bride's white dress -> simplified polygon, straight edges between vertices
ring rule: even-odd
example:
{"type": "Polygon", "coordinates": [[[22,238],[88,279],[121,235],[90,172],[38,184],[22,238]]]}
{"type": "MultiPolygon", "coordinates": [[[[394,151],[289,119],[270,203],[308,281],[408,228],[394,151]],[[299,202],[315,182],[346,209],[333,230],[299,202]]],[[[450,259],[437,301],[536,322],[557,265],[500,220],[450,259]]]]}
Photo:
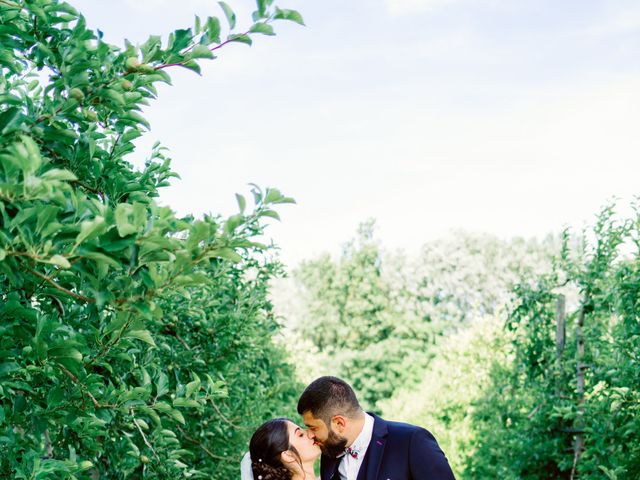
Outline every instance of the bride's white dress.
{"type": "Polygon", "coordinates": [[[242,460],[240,465],[241,475],[241,480],[253,480],[253,476],[251,466],[251,459],[248,451],[244,456],[242,460]]]}

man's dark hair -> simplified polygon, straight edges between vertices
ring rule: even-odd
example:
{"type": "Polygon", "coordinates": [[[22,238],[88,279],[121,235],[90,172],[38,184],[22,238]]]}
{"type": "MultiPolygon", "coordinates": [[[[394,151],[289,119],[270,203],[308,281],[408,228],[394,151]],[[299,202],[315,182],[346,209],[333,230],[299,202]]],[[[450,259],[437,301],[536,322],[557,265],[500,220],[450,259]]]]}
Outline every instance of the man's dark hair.
{"type": "Polygon", "coordinates": [[[349,384],[339,378],[330,376],[324,376],[315,380],[306,387],[299,400],[297,408],[298,413],[302,415],[306,412],[310,412],[316,418],[323,420],[327,426],[330,426],[331,419],[336,415],[342,415],[349,418],[354,418],[361,409],[360,405],[353,390],[349,384]]]}

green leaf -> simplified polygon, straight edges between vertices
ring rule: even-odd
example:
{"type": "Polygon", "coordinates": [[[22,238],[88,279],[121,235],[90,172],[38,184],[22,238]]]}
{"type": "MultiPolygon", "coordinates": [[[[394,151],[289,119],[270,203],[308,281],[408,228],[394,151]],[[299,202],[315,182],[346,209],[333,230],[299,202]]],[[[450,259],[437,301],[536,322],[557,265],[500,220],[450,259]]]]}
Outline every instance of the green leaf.
{"type": "Polygon", "coordinates": [[[111,89],[106,89],[102,91],[101,96],[112,101],[120,106],[125,106],[126,102],[124,96],[119,92],[115,90],[111,89]]]}
{"type": "Polygon", "coordinates": [[[153,422],[157,427],[161,427],[162,425],[161,420],[159,416],[156,412],[156,411],[149,407],[145,406],[141,406],[137,408],[140,412],[141,412],[150,417],[153,422]]]}
{"type": "Polygon", "coordinates": [[[158,55],[161,51],[161,37],[159,36],[153,35],[148,38],[148,40],[140,46],[141,54],[142,52],[143,62],[148,63],[156,60],[158,55]]]}
{"type": "Polygon", "coordinates": [[[149,429],[149,425],[143,420],[139,418],[137,418],[133,421],[143,430],[147,430],[149,429]]]}
{"type": "Polygon", "coordinates": [[[111,321],[104,330],[103,335],[106,336],[115,331],[120,329],[127,323],[128,317],[125,313],[119,313],[116,318],[111,321]]]}
{"type": "Polygon", "coordinates": [[[76,239],[75,245],[76,247],[86,240],[90,238],[103,232],[106,228],[106,223],[104,217],[100,216],[96,216],[94,219],[90,220],[83,221],[80,226],[80,230],[79,234],[76,239]]]}
{"type": "Polygon", "coordinates": [[[261,23],[256,23],[251,26],[250,32],[254,33],[258,33],[266,35],[276,35],[272,26],[268,24],[260,22],[261,23]]]}
{"type": "Polygon", "coordinates": [[[235,231],[237,227],[241,225],[245,220],[244,216],[240,214],[236,214],[238,215],[233,215],[226,220],[225,225],[225,231],[229,234],[230,234],[235,231]]]}
{"type": "Polygon", "coordinates": [[[175,409],[171,409],[169,413],[169,415],[180,423],[184,425],[186,423],[184,417],[181,412],[175,409]]]}
{"type": "Polygon", "coordinates": [[[47,171],[42,174],[41,178],[48,180],[71,181],[77,180],[77,178],[71,171],[63,169],[58,169],[54,168],[47,171]]]}
{"type": "Polygon", "coordinates": [[[215,58],[213,54],[207,46],[203,45],[196,45],[189,53],[192,58],[205,58],[210,59],[215,58]]]}
{"type": "Polygon", "coordinates": [[[181,67],[188,69],[195,72],[199,74],[201,74],[201,68],[199,64],[195,61],[191,60],[184,63],[180,64],[181,67]]]}
{"type": "Polygon", "coordinates": [[[22,169],[26,173],[31,173],[36,171],[42,165],[42,158],[38,147],[33,139],[24,135],[20,135],[21,142],[14,144],[16,155],[22,169]]]}
{"type": "Polygon", "coordinates": [[[131,141],[142,136],[142,132],[139,130],[135,128],[130,128],[122,135],[121,140],[121,142],[126,143],[131,141]]]}
{"type": "Polygon", "coordinates": [[[65,367],[74,374],[78,374],[81,368],[83,356],[77,349],[66,347],[56,347],[48,350],[47,355],[51,360],[65,367]]]}
{"type": "Polygon", "coordinates": [[[246,34],[232,34],[228,36],[227,40],[230,42],[236,42],[243,43],[248,45],[252,45],[252,39],[246,34]]]}
{"type": "MultiPolygon", "coordinates": [[[[162,413],[167,413],[171,412],[172,408],[171,407],[168,403],[161,401],[159,401],[154,404],[153,408],[158,411],[162,413]]],[[[162,394],[157,394],[158,397],[167,393],[168,393],[168,389],[162,391],[162,394]]],[[[160,392],[159,388],[157,392],[160,392]]]]}
{"type": "Polygon", "coordinates": [[[283,196],[279,190],[275,188],[267,188],[266,194],[265,196],[264,203],[273,203],[283,197],[283,196]]]}
{"type": "Polygon", "coordinates": [[[219,19],[216,17],[208,17],[206,23],[206,30],[210,41],[216,43],[220,43],[220,36],[221,28],[219,19]]]}
{"type": "Polygon", "coordinates": [[[16,107],[11,107],[6,110],[0,113],[0,133],[5,134],[11,130],[13,126],[18,124],[21,116],[20,108],[16,107]]]}
{"type": "Polygon", "coordinates": [[[272,0],[256,0],[257,9],[258,15],[259,13],[260,18],[264,18],[266,15],[267,10],[268,6],[270,6],[272,2],[272,0]]]}
{"type": "Polygon", "coordinates": [[[123,338],[131,338],[140,340],[150,345],[150,346],[157,347],[152,337],[151,333],[147,330],[132,330],[126,332],[123,336],[123,338]]]}
{"type": "Polygon", "coordinates": [[[149,81],[152,82],[156,82],[158,81],[163,82],[169,85],[171,85],[171,78],[169,74],[166,70],[162,70],[160,69],[155,71],[153,74],[147,74],[145,78],[149,81]]]}
{"type": "Polygon", "coordinates": [[[85,258],[99,262],[104,263],[116,269],[121,269],[123,266],[119,261],[100,252],[94,251],[84,251],[80,253],[81,257],[85,258]]]}
{"type": "Polygon", "coordinates": [[[186,386],[186,390],[185,397],[191,397],[194,393],[200,389],[201,383],[200,381],[197,377],[195,381],[189,382],[186,386]]]}
{"type": "Polygon", "coordinates": [[[242,257],[236,252],[230,248],[223,248],[221,249],[217,249],[212,251],[207,254],[207,258],[220,258],[228,260],[234,263],[242,262],[242,257]]]}
{"type": "Polygon", "coordinates": [[[3,261],[6,257],[6,250],[0,248],[0,261],[3,261]]]}
{"type": "Polygon", "coordinates": [[[235,195],[241,213],[244,213],[246,206],[246,200],[244,196],[236,193],[235,195]]]}
{"type": "Polygon", "coordinates": [[[115,211],[114,216],[117,229],[120,237],[124,237],[134,233],[137,231],[137,227],[128,220],[133,210],[132,205],[127,203],[122,203],[117,205],[115,211]]]}
{"type": "Polygon", "coordinates": [[[46,263],[56,265],[64,269],[68,269],[71,268],[71,265],[67,259],[61,255],[57,254],[56,254],[46,261],[46,263]]]}
{"type": "Polygon", "coordinates": [[[150,125],[147,120],[138,113],[134,111],[128,111],[127,113],[120,115],[120,120],[130,121],[135,124],[140,124],[144,126],[148,129],[150,129],[150,125]]]}
{"type": "MultiPolygon", "coordinates": [[[[155,383],[156,389],[156,397],[160,397],[168,393],[169,389],[168,385],[169,383],[167,375],[163,372],[159,372],[158,377],[155,383]]],[[[157,402],[156,408],[161,411],[160,406],[163,402],[157,402]]],[[[167,408],[169,407],[167,404],[167,408]]]]}
{"type": "Polygon", "coordinates": [[[19,364],[15,362],[3,362],[5,363],[0,363],[0,377],[9,375],[11,373],[15,371],[17,371],[21,368],[19,364]]]}
{"type": "Polygon", "coordinates": [[[174,32],[173,37],[173,42],[169,44],[168,50],[172,51],[176,53],[185,48],[189,45],[193,37],[192,29],[188,28],[186,29],[179,29],[174,32]]]}
{"type": "Polygon", "coordinates": [[[236,16],[232,9],[223,1],[218,2],[222,9],[226,17],[229,24],[229,28],[232,30],[235,28],[236,24],[236,16]]]}
{"type": "Polygon", "coordinates": [[[65,397],[63,389],[59,387],[55,387],[48,391],[47,398],[47,404],[49,408],[57,406],[62,403],[65,397]]]}
{"type": "Polygon", "coordinates": [[[272,210],[267,210],[260,213],[260,216],[269,217],[273,218],[277,220],[281,220],[279,215],[276,211],[272,210]]]}
{"type": "Polygon", "coordinates": [[[176,398],[173,402],[173,406],[176,407],[197,408],[201,408],[202,406],[200,403],[195,400],[188,399],[179,397],[180,398],[176,398]]]}
{"type": "Polygon", "coordinates": [[[292,21],[299,24],[305,26],[304,21],[300,13],[294,10],[286,9],[281,9],[276,7],[276,12],[274,16],[275,19],[282,19],[292,21]]]}
{"type": "Polygon", "coordinates": [[[115,224],[121,238],[138,232],[143,228],[146,223],[146,207],[142,204],[137,202],[133,204],[125,203],[121,203],[117,205],[114,214],[115,224]]]}

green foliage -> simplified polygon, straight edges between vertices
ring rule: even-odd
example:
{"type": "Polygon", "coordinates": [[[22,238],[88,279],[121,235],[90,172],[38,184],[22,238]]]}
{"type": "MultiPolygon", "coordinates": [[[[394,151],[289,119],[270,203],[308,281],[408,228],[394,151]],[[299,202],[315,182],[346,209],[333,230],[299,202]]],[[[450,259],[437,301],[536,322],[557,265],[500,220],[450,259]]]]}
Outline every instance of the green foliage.
{"type": "Polygon", "coordinates": [[[418,387],[404,388],[394,394],[392,398],[381,403],[383,414],[387,417],[427,427],[435,436],[448,459],[456,478],[467,478],[463,474],[467,459],[475,455],[475,433],[472,421],[477,402],[483,397],[490,379],[489,375],[494,369],[511,361],[504,349],[508,341],[504,334],[500,320],[496,317],[486,317],[472,322],[469,326],[443,338],[434,348],[433,359],[423,373],[418,387]]]}
{"type": "Polygon", "coordinates": [[[420,382],[433,355],[434,346],[442,335],[455,330],[473,319],[497,312],[506,299],[513,284],[532,273],[550,269],[549,250],[552,240],[541,243],[517,239],[505,243],[494,238],[457,233],[454,238],[435,241],[425,245],[418,258],[385,252],[374,237],[372,221],[361,225],[357,237],[346,245],[339,260],[334,260],[328,255],[303,263],[294,274],[302,303],[285,312],[303,342],[304,348],[314,351],[314,355],[298,354],[300,364],[313,359],[314,368],[297,367],[317,374],[338,374],[350,380],[369,409],[380,410],[379,401],[391,398],[398,389],[415,387],[420,382]]]}
{"type": "Polygon", "coordinates": [[[166,69],[175,65],[199,72],[198,60],[213,58],[213,53],[228,42],[250,39],[251,32],[265,33],[280,14],[269,2],[258,2],[259,18],[247,32],[234,33],[231,9],[223,7],[231,28],[223,42],[220,21],[213,17],[172,33],[165,44],[156,36],[137,47],[128,42],[123,50],[102,41],[101,35],[86,28],[85,19],[66,3],[52,0],[17,1],[0,1],[0,355],[0,476],[29,479],[94,478],[227,478],[234,473],[251,427],[272,414],[282,414],[297,389],[282,350],[271,342],[271,334],[278,329],[267,294],[267,281],[280,272],[264,245],[255,242],[267,218],[278,216],[272,207],[293,201],[275,189],[252,188],[254,204],[248,212],[243,198],[240,213],[231,217],[180,218],[154,200],[174,176],[163,148],[156,144],[143,170],[135,170],[126,158],[135,149],[132,142],[150,127],[139,111],[156,95],[157,82],[171,83],[166,69]]]}
{"type": "Polygon", "coordinates": [[[640,350],[638,307],[640,301],[638,236],[640,223],[636,217],[621,221],[616,218],[612,207],[607,207],[600,214],[592,232],[579,239],[580,249],[570,249],[568,233],[553,273],[540,279],[536,284],[524,285],[516,290],[518,302],[509,319],[508,326],[516,335],[511,347],[515,362],[495,370],[485,398],[478,406],[476,419],[478,454],[468,460],[470,473],[479,477],[501,474],[508,478],[569,478],[573,469],[580,478],[637,478],[640,474],[640,445],[635,434],[638,430],[639,383],[636,364],[640,350]],[[557,359],[555,309],[557,296],[571,286],[577,292],[579,300],[568,316],[566,348],[557,359]],[[584,445],[576,456],[575,438],[583,439],[584,445]],[[578,386],[579,371],[584,377],[584,393],[578,386]],[[576,345],[584,343],[584,355],[576,345]],[[582,314],[584,327],[577,326],[582,314]],[[494,392],[508,392],[503,397],[494,392]]]}
{"type": "Polygon", "coordinates": [[[575,237],[566,232],[553,263],[553,269],[542,275],[531,275],[514,288],[514,300],[507,314],[498,313],[498,318],[506,319],[506,328],[495,328],[496,320],[476,323],[440,343],[419,387],[405,389],[383,404],[384,414],[427,426],[436,434],[459,478],[549,479],[572,478],[615,479],[638,478],[640,474],[640,453],[638,411],[640,387],[637,366],[640,350],[638,308],[640,304],[639,217],[618,220],[610,206],[602,211],[592,231],[575,237]],[[566,336],[564,343],[557,341],[558,300],[560,295],[567,299],[566,336]],[[579,370],[584,374],[584,392],[578,386],[579,370]],[[583,447],[576,450],[576,439],[583,440],[583,447]],[[584,345],[584,354],[578,346],[581,338],[584,345]],[[577,327],[582,314],[583,327],[577,327]]]}
{"type": "Polygon", "coordinates": [[[381,251],[373,236],[373,221],[360,226],[357,238],[345,246],[341,259],[336,264],[328,255],[313,261],[303,263],[295,274],[305,291],[306,306],[313,321],[302,323],[298,334],[310,341],[322,357],[326,358],[334,373],[350,380],[366,405],[373,409],[378,399],[390,396],[393,390],[406,376],[398,356],[398,351],[404,351],[406,356],[416,357],[415,366],[425,363],[420,347],[428,340],[423,333],[397,321],[394,315],[394,306],[391,296],[391,286],[383,276],[381,251]]]}

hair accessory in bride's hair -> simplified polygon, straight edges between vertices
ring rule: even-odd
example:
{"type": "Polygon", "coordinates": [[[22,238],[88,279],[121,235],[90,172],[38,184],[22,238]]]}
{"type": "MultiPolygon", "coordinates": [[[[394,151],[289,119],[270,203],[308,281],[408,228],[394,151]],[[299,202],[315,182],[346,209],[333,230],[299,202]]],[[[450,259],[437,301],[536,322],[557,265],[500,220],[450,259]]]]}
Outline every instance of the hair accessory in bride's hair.
{"type": "Polygon", "coordinates": [[[259,475],[258,478],[258,480],[262,480],[263,476],[262,478],[262,475],[259,475]]]}
{"type": "Polygon", "coordinates": [[[262,459],[257,459],[259,460],[257,461],[261,463],[262,461],[262,459]]]}

